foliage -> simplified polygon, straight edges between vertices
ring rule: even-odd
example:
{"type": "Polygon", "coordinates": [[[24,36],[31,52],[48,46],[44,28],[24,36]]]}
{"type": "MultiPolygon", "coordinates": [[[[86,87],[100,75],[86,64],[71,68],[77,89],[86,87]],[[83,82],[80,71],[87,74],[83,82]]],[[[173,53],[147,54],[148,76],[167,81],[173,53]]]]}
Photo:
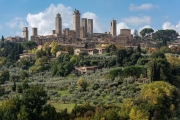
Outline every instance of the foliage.
{"type": "Polygon", "coordinates": [[[1,40],[0,45],[0,57],[5,57],[9,60],[13,60],[17,61],[19,58],[19,54],[22,54],[23,52],[23,47],[20,45],[22,44],[10,42],[2,42],[1,40]]]}
{"type": "Polygon", "coordinates": [[[51,51],[50,51],[53,56],[56,56],[56,53],[59,49],[58,43],[53,41],[52,40],[51,47],[51,51]]]}
{"type": "Polygon", "coordinates": [[[8,70],[5,70],[1,72],[0,75],[0,84],[4,84],[4,82],[9,80],[10,77],[9,72],[8,70]]]}
{"type": "Polygon", "coordinates": [[[21,72],[20,70],[19,77],[22,79],[24,79],[28,77],[28,75],[27,71],[22,70],[21,72]]]}
{"type": "Polygon", "coordinates": [[[30,50],[36,47],[37,47],[37,46],[36,42],[32,41],[26,41],[22,43],[22,47],[26,50],[30,50]]]}
{"type": "Polygon", "coordinates": [[[81,88],[86,89],[87,85],[88,87],[87,81],[83,78],[82,77],[78,79],[77,84],[77,86],[78,84],[81,88]]]}
{"type": "MultiPolygon", "coordinates": [[[[174,114],[171,113],[173,113],[178,109],[179,97],[178,99],[177,91],[175,87],[166,82],[160,81],[156,81],[158,82],[154,82],[148,85],[144,85],[141,91],[141,97],[144,103],[148,104],[148,108],[146,108],[146,111],[148,110],[149,114],[150,114],[150,118],[155,117],[153,118],[160,119],[170,119],[174,117],[174,114]],[[167,114],[164,114],[165,113],[167,114]]],[[[146,113],[145,111],[145,115],[146,113]]]]}
{"type": "Polygon", "coordinates": [[[151,28],[145,28],[141,30],[140,33],[143,38],[146,34],[154,33],[153,32],[155,31],[151,28]]]}

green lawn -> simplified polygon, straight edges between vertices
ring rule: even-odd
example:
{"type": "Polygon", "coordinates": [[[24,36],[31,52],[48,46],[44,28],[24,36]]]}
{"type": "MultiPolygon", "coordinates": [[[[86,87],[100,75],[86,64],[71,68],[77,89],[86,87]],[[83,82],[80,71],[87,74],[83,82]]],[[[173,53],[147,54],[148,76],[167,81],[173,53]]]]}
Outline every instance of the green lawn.
{"type": "Polygon", "coordinates": [[[64,95],[70,96],[71,95],[68,90],[61,90],[63,91],[60,90],[58,91],[57,91],[60,95],[61,96],[66,96],[64,95]]]}
{"type": "Polygon", "coordinates": [[[66,103],[66,104],[59,102],[50,102],[50,104],[54,106],[58,112],[59,111],[64,110],[66,107],[69,114],[70,113],[71,113],[72,110],[75,105],[74,103],[66,103]]]}

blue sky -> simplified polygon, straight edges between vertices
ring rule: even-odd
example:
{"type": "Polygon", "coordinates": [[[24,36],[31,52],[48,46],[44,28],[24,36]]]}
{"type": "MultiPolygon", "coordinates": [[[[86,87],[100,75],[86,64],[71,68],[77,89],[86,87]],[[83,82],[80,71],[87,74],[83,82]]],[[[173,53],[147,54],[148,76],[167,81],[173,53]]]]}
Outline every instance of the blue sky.
{"type": "Polygon", "coordinates": [[[174,29],[180,33],[180,0],[0,0],[0,35],[3,35],[4,37],[13,36],[22,36],[22,26],[29,26],[29,36],[31,36],[31,27],[38,27],[38,33],[42,35],[51,34],[51,32],[55,27],[54,23],[55,21],[55,14],[60,13],[62,17],[63,27],[64,28],[68,27],[72,30],[72,15],[75,8],[79,10],[82,18],[83,17],[94,19],[94,32],[109,32],[110,20],[114,19],[117,20],[117,33],[119,34],[120,28],[128,28],[132,30],[136,29],[139,31],[146,27],[150,27],[155,30],[162,29],[174,29]]]}

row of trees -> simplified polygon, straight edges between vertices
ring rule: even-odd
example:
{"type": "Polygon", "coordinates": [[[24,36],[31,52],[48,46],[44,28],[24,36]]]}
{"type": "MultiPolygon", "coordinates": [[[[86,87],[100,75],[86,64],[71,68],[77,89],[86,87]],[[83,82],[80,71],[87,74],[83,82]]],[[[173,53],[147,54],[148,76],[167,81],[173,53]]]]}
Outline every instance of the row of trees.
{"type": "MultiPolygon", "coordinates": [[[[17,96],[15,98],[11,98],[3,102],[0,106],[0,119],[3,120],[27,120],[25,119],[32,120],[37,120],[41,119],[46,120],[68,120],[72,119],[79,120],[87,120],[85,119],[98,120],[102,119],[109,120],[128,120],[126,119],[135,120],[139,120],[143,119],[148,120],[156,119],[154,120],[169,119],[179,119],[179,107],[178,105],[180,101],[179,97],[179,91],[172,85],[166,82],[161,81],[157,81],[149,84],[143,85],[143,86],[140,92],[140,96],[135,98],[126,99],[121,107],[118,107],[112,104],[104,105],[100,104],[93,106],[87,103],[80,105],[75,104],[75,105],[71,112],[67,114],[67,110],[62,110],[61,112],[57,112],[55,108],[47,103],[48,98],[46,91],[42,87],[36,86],[31,86],[26,88],[23,92],[21,97],[17,96]]],[[[83,80],[79,80],[78,84],[82,86],[83,80]]]]}

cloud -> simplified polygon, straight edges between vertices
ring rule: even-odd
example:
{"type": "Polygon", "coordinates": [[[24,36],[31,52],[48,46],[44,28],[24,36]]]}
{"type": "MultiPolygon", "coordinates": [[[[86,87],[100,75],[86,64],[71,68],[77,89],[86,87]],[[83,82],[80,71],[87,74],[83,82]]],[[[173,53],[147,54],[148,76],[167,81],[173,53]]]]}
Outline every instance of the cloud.
{"type": "Polygon", "coordinates": [[[100,32],[98,33],[105,32],[108,30],[104,27],[106,26],[104,26],[98,21],[98,17],[95,13],[89,12],[85,12],[82,16],[82,18],[93,19],[93,22],[94,32],[100,32]]]}
{"type": "Polygon", "coordinates": [[[134,4],[130,4],[129,10],[131,11],[135,11],[148,10],[155,8],[158,8],[158,5],[154,5],[150,3],[146,3],[144,4],[143,4],[139,6],[138,6],[134,4]]]}
{"type": "Polygon", "coordinates": [[[16,31],[16,36],[22,36],[22,32],[18,31],[16,31]]]}
{"type": "Polygon", "coordinates": [[[169,22],[167,22],[163,23],[162,28],[162,29],[166,30],[164,29],[171,29],[176,30],[179,34],[180,32],[180,21],[176,24],[178,25],[174,25],[169,22]]]}
{"type": "Polygon", "coordinates": [[[123,18],[123,21],[131,25],[136,26],[147,24],[150,24],[151,22],[151,17],[149,16],[140,16],[142,17],[131,16],[133,17],[123,18]]]}
{"type": "Polygon", "coordinates": [[[144,26],[139,28],[139,32],[141,32],[141,30],[143,30],[145,28],[152,28],[153,29],[150,25],[146,25],[144,26]]]}
{"type": "Polygon", "coordinates": [[[121,22],[117,24],[117,28],[116,32],[117,30],[117,35],[120,34],[120,29],[129,29],[129,28],[125,22],[121,22]]]}
{"type": "Polygon", "coordinates": [[[55,29],[55,18],[57,13],[60,13],[62,18],[62,26],[63,28],[67,28],[67,27],[71,28],[72,24],[72,13],[73,15],[72,9],[71,7],[67,7],[62,4],[56,4],[58,5],[51,4],[49,7],[42,12],[40,12],[36,14],[32,14],[30,13],[28,14],[26,19],[28,23],[30,28],[35,27],[39,28],[38,29],[38,33],[44,35],[53,33],[51,31],[55,29]]]}
{"type": "Polygon", "coordinates": [[[2,30],[2,26],[0,24],[0,30],[2,30]]]}
{"type": "Polygon", "coordinates": [[[19,17],[15,17],[11,22],[6,23],[6,25],[13,29],[19,27],[17,28],[21,28],[21,30],[24,26],[28,26],[27,25],[24,21],[24,19],[19,17]]]}

